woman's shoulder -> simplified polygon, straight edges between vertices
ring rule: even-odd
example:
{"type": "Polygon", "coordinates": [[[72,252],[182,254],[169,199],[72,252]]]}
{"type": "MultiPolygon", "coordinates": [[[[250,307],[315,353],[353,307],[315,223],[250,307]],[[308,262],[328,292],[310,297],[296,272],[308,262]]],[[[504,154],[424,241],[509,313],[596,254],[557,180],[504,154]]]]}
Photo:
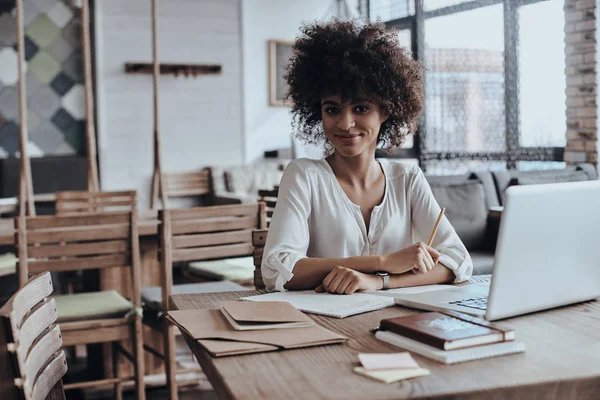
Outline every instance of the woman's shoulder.
{"type": "Polygon", "coordinates": [[[399,161],[387,159],[380,159],[379,161],[385,169],[386,175],[387,180],[410,179],[419,173],[421,170],[417,164],[411,162],[399,161]]]}

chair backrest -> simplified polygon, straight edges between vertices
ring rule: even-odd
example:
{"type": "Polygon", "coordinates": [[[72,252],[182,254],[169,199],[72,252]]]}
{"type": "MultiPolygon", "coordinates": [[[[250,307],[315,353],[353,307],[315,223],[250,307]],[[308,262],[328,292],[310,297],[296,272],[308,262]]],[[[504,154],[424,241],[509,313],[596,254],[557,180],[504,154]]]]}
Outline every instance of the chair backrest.
{"type": "Polygon", "coordinates": [[[254,276],[254,285],[257,291],[265,291],[266,289],[263,280],[261,271],[261,267],[264,248],[266,241],[268,230],[266,229],[261,229],[253,231],[252,235],[253,253],[253,257],[255,269],[254,276]]]}
{"type": "Polygon", "coordinates": [[[103,191],[99,192],[79,191],[64,191],[56,193],[56,215],[73,215],[82,213],[99,212],[134,211],[137,207],[137,196],[135,191],[103,191]]]}
{"type": "Polygon", "coordinates": [[[252,239],[252,231],[256,229],[264,229],[266,216],[264,203],[199,207],[184,209],[159,210],[160,228],[160,248],[161,260],[163,304],[168,304],[168,297],[171,293],[172,287],[172,262],[194,261],[246,256],[251,256],[253,252],[252,239]]]}
{"type": "Polygon", "coordinates": [[[62,338],[59,326],[55,324],[57,313],[55,301],[49,297],[53,290],[50,273],[46,272],[31,278],[0,310],[0,388],[0,398],[5,399],[23,398],[27,400],[50,399],[65,399],[62,381],[67,369],[65,354],[62,350],[62,338]]]}
{"type": "MultiPolygon", "coordinates": [[[[212,204],[210,197],[214,196],[212,173],[211,169],[207,167],[199,171],[170,173],[162,173],[162,182],[165,186],[165,194],[167,199],[172,198],[196,196],[204,196],[209,197],[208,203],[212,204]]],[[[168,208],[166,205],[162,208],[168,208]]]]}
{"type": "Polygon", "coordinates": [[[19,217],[15,219],[17,235],[16,245],[18,250],[18,262],[17,267],[20,287],[26,283],[30,275],[46,271],[55,272],[98,269],[102,270],[113,267],[127,267],[131,269],[131,297],[136,307],[140,305],[140,260],[137,218],[133,212],[116,212],[114,213],[93,213],[63,216],[51,216],[19,217]]]}
{"type": "Polygon", "coordinates": [[[258,190],[258,201],[265,202],[266,206],[266,212],[267,226],[269,226],[276,204],[278,193],[279,188],[280,187],[276,186],[272,189],[268,190],[258,190]]]}

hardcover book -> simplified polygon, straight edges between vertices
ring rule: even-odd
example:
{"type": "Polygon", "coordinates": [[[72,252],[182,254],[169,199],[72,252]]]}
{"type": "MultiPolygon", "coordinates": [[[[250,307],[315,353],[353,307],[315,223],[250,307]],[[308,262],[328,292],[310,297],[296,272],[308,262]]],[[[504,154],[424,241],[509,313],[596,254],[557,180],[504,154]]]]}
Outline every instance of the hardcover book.
{"type": "Polygon", "coordinates": [[[382,320],[379,329],[383,331],[388,331],[432,346],[444,350],[450,350],[515,340],[514,330],[503,328],[480,318],[453,311],[445,311],[443,312],[433,312],[421,313],[403,317],[382,320]]]}

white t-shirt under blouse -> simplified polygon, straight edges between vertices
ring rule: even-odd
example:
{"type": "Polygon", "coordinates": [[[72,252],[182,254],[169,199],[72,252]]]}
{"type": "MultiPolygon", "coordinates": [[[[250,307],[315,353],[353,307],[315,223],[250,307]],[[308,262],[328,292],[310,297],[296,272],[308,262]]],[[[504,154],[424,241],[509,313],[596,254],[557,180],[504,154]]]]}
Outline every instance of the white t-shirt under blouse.
{"type": "MultiPolygon", "coordinates": [[[[359,207],[347,197],[326,160],[297,159],[289,163],[281,179],[276,206],[269,229],[261,267],[263,280],[268,291],[284,291],[284,286],[293,276],[293,268],[298,261],[306,257],[329,258],[342,258],[364,255],[379,255],[392,253],[420,241],[427,242],[440,212],[440,207],[434,198],[430,188],[420,168],[380,159],[386,182],[383,201],[372,210],[368,233],[359,207]]],[[[456,283],[469,279],[473,271],[472,261],[466,249],[448,220],[444,217],[441,222],[432,246],[441,253],[439,261],[454,272],[456,283]]]]}

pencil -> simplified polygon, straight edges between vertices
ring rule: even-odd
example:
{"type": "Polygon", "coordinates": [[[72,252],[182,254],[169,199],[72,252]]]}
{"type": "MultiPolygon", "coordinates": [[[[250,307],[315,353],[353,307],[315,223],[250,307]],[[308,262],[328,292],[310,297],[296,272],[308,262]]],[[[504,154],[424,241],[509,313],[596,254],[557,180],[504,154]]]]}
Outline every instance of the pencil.
{"type": "Polygon", "coordinates": [[[445,212],[445,208],[442,208],[435,224],[432,232],[427,245],[430,246],[432,245],[434,239],[438,229],[440,223],[443,216],[445,212]]]}

